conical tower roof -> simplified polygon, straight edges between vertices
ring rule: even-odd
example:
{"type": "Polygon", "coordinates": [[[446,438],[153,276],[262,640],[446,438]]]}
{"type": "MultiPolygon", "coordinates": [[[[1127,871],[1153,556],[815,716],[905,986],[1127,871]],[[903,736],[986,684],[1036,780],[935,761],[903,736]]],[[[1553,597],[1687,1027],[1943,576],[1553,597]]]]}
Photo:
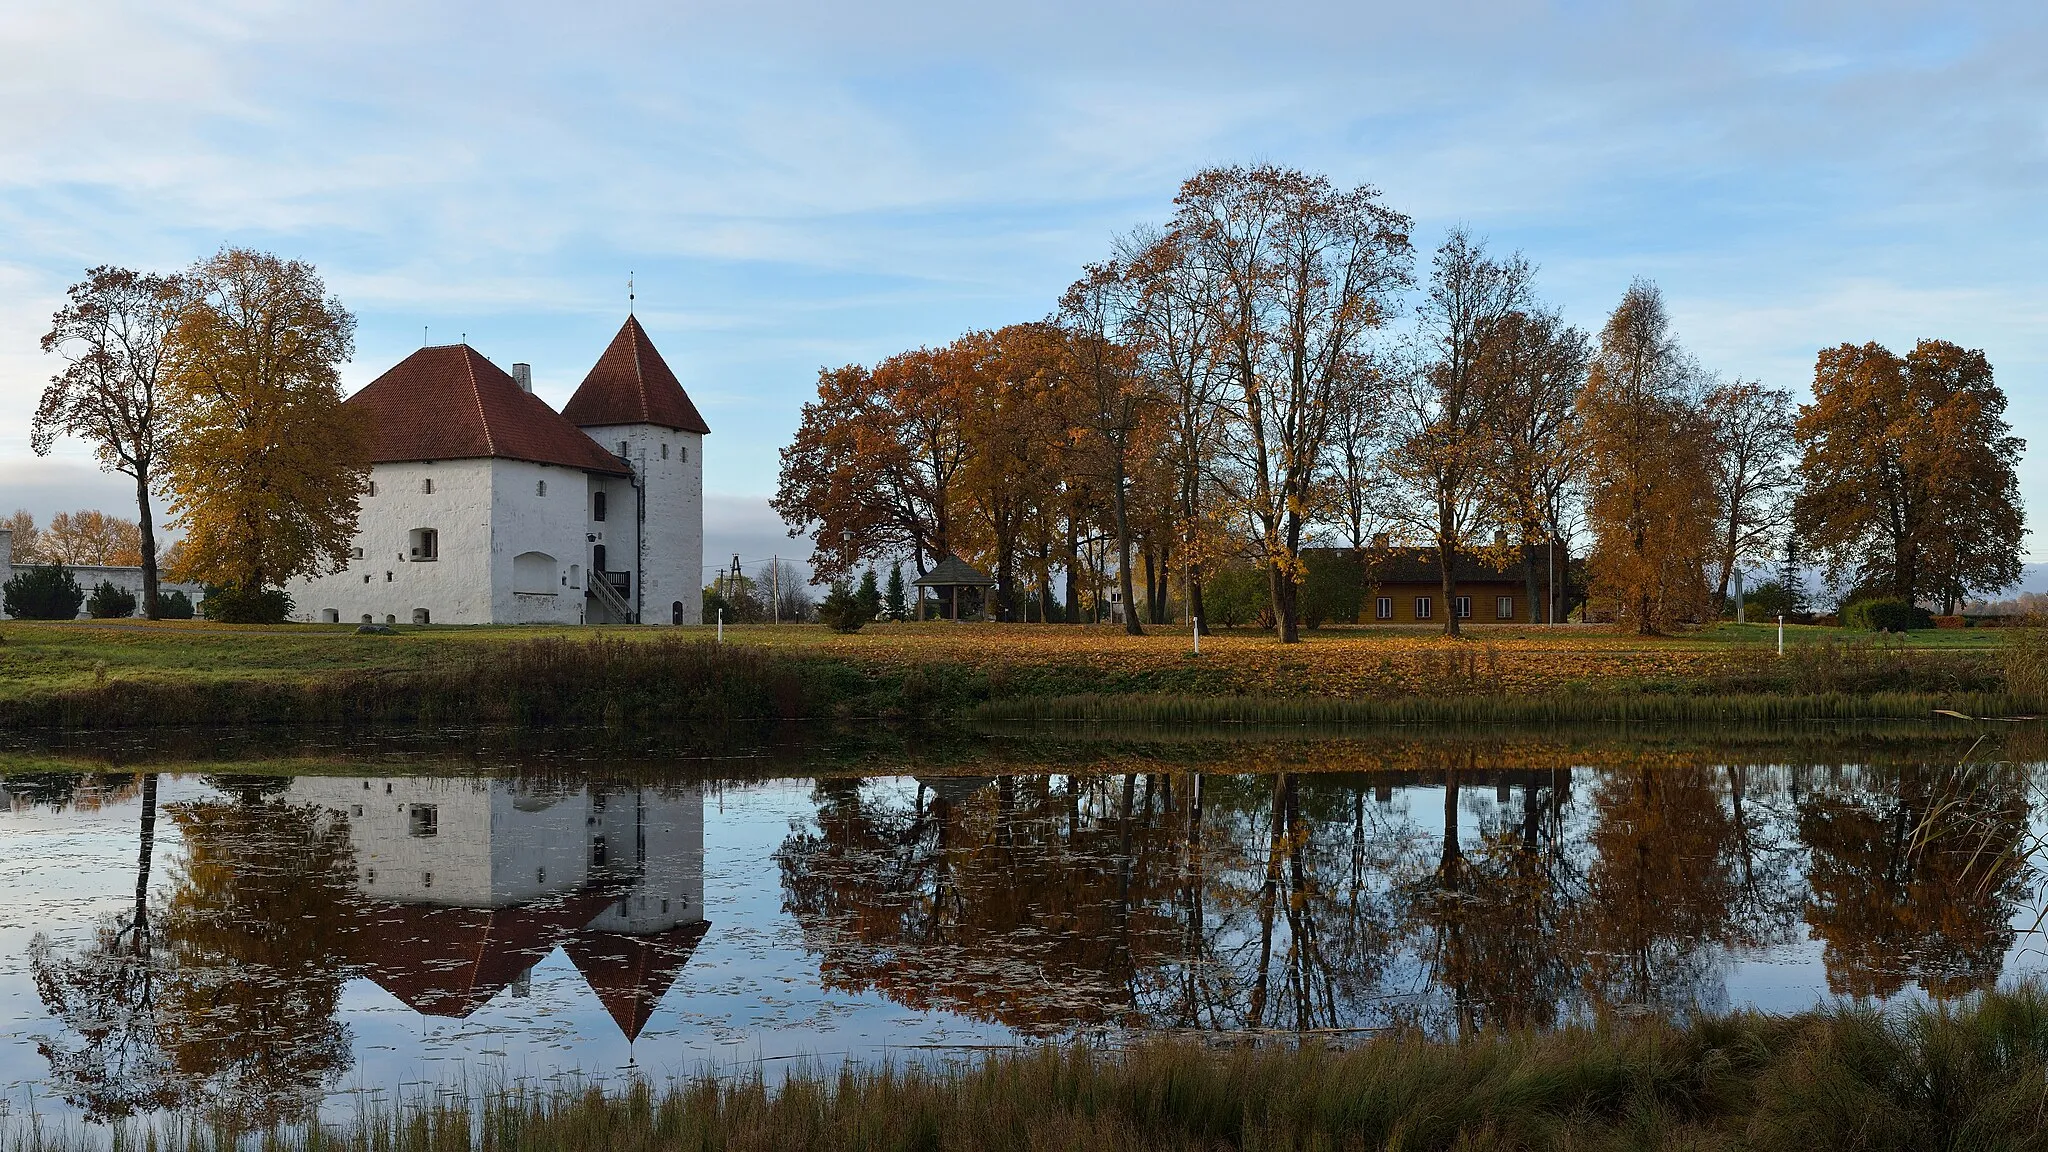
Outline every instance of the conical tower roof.
{"type": "Polygon", "coordinates": [[[709,923],[699,920],[650,936],[587,930],[578,933],[563,946],[569,957],[629,1041],[637,1038],[707,932],[709,923]]]}
{"type": "Polygon", "coordinates": [[[567,420],[582,428],[611,425],[650,424],[704,435],[710,429],[635,317],[630,316],[562,411],[567,420]]]}

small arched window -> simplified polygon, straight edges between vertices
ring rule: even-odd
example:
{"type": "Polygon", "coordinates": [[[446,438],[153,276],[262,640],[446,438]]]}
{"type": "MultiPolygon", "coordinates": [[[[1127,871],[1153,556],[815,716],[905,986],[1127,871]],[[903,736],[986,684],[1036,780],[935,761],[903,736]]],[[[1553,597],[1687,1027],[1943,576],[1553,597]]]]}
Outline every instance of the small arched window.
{"type": "Polygon", "coordinates": [[[605,492],[601,490],[594,494],[593,501],[593,520],[597,522],[604,522],[607,517],[607,497],[605,492]]]}
{"type": "Polygon", "coordinates": [[[547,494],[547,483],[545,479],[536,481],[536,495],[544,498],[547,494]]]}

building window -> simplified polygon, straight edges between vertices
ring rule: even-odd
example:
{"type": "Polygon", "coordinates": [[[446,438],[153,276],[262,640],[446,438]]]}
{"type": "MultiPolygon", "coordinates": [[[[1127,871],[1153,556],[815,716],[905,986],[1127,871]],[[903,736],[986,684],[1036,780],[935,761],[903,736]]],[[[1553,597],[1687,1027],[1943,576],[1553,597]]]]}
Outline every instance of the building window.
{"type": "Polygon", "coordinates": [[[427,528],[419,528],[411,531],[409,535],[409,558],[416,562],[430,562],[438,559],[438,530],[427,528]]]}
{"type": "Polygon", "coordinates": [[[365,875],[367,884],[372,885],[376,882],[376,878],[377,874],[375,869],[371,868],[366,871],[365,875]]]}
{"type": "Polygon", "coordinates": [[[431,888],[433,881],[433,872],[426,872],[422,874],[422,888],[431,888]]]}
{"type": "Polygon", "coordinates": [[[1472,601],[1470,596],[1456,596],[1454,600],[1454,610],[1458,619],[1468,619],[1472,617],[1472,601]]]}
{"type": "Polygon", "coordinates": [[[429,614],[429,610],[425,608],[421,607],[412,610],[412,623],[415,625],[426,625],[430,623],[429,614]]]}
{"type": "Polygon", "coordinates": [[[393,582],[393,572],[387,571],[385,574],[386,582],[393,582]]]}
{"type": "MultiPolygon", "coordinates": [[[[372,578],[371,575],[367,573],[363,575],[363,582],[367,584],[371,582],[372,578]]],[[[369,622],[366,618],[365,623],[369,622]]]]}
{"type": "Polygon", "coordinates": [[[627,457],[629,448],[628,442],[624,441],[618,442],[616,455],[622,458],[627,457]]]}
{"type": "Polygon", "coordinates": [[[592,866],[604,866],[607,862],[607,848],[605,836],[599,835],[592,838],[590,849],[590,862],[592,866]]]}
{"type": "Polygon", "coordinates": [[[437,835],[438,821],[436,805],[416,804],[410,807],[408,824],[409,834],[414,837],[432,837],[437,835]]]}
{"type": "Polygon", "coordinates": [[[340,619],[338,609],[329,608],[322,610],[322,619],[323,623],[334,624],[338,624],[340,619]]]}
{"type": "Polygon", "coordinates": [[[546,880],[546,871],[544,867],[536,869],[536,884],[545,884],[546,880]]]}
{"type": "Polygon", "coordinates": [[[665,460],[669,458],[670,452],[670,446],[666,443],[661,444],[661,458],[665,460]]]}
{"type": "Polygon", "coordinates": [[[604,522],[607,517],[607,502],[606,493],[602,489],[593,495],[593,520],[597,522],[604,522]]]}
{"type": "Polygon", "coordinates": [[[1497,597],[1496,606],[1496,614],[1498,620],[1513,620],[1515,615],[1513,598],[1509,596],[1497,597]]]}
{"type": "Polygon", "coordinates": [[[351,805],[351,814],[352,818],[362,818],[364,814],[364,809],[361,804],[351,805]]]}
{"type": "MultiPolygon", "coordinates": [[[[374,623],[373,616],[366,613],[361,616],[360,623],[363,625],[370,625],[374,623]]],[[[365,582],[368,582],[368,578],[366,575],[365,582]]],[[[365,786],[367,789],[367,782],[365,786]]]]}
{"type": "Polygon", "coordinates": [[[351,551],[351,558],[358,560],[365,558],[365,553],[363,547],[354,547],[351,551]]]}
{"type": "Polygon", "coordinates": [[[1416,597],[1414,603],[1414,615],[1417,620],[1426,620],[1432,618],[1432,606],[1431,597],[1416,597]]]}
{"type": "Polygon", "coordinates": [[[688,458],[688,448],[687,444],[683,444],[679,448],[681,462],[687,462],[688,458]]]}
{"type": "Polygon", "coordinates": [[[1379,620],[1391,620],[1394,614],[1393,605],[1393,597],[1376,597],[1375,608],[1375,618],[1379,620]]]}
{"type": "Polygon", "coordinates": [[[422,479],[421,486],[421,492],[424,494],[432,494],[434,491],[434,483],[431,477],[422,479]]]}
{"type": "Polygon", "coordinates": [[[369,497],[374,497],[378,494],[376,481],[368,482],[366,495],[369,497]]]}
{"type": "Polygon", "coordinates": [[[536,495],[544,498],[547,494],[547,482],[543,479],[536,482],[536,495]]]}

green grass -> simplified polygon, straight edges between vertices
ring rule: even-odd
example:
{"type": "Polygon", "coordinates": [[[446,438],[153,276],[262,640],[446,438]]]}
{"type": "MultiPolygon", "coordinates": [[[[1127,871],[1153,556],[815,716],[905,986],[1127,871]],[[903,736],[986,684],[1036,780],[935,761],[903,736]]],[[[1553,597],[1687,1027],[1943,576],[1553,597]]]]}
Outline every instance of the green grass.
{"type": "Polygon", "coordinates": [[[1752,724],[1799,720],[1925,720],[1945,708],[1981,718],[2016,714],[2031,704],[1998,693],[1880,692],[1861,694],[1843,692],[1708,694],[1659,692],[1370,698],[1129,695],[1018,697],[989,701],[975,708],[978,719],[1166,724],[1365,725],[1391,724],[1686,723],[1712,722],[1752,724]]]}
{"type": "MultiPolygon", "coordinates": [[[[1997,1152],[2048,1149],[2048,995],[2025,986],[1956,1006],[1878,1011],[1845,1007],[1786,1017],[1741,1014],[1677,1024],[1612,1020],[1593,1027],[1483,1035],[1449,1043],[1400,1033],[1367,1040],[1316,1035],[1219,1049],[1184,1041],[1143,1042],[1126,1051],[1044,1046],[941,1067],[846,1067],[834,1075],[800,1071],[776,1090],[754,1076],[573,1092],[507,1091],[364,1110],[350,1123],[246,1132],[228,1115],[189,1117],[155,1131],[123,1133],[122,1147],[204,1152],[253,1147],[289,1152],[493,1152],[784,1149],[802,1152],[913,1150],[1204,1152],[1219,1149],[1589,1150],[1650,1149],[1895,1152],[1966,1149],[1997,1152]]],[[[57,1152],[87,1145],[85,1134],[16,1119],[0,1141],[10,1152],[57,1152]]]]}

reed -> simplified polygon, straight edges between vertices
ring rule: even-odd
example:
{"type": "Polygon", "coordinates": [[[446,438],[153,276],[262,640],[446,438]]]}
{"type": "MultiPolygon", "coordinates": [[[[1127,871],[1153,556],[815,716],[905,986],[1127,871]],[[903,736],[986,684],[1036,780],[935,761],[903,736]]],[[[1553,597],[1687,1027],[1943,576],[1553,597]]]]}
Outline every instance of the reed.
{"type": "Polygon", "coordinates": [[[986,702],[974,711],[979,719],[1178,724],[1342,725],[1401,724],[1686,723],[1703,722],[1777,723],[1783,721],[1929,719],[1941,708],[1977,716],[2007,715],[2019,702],[2002,694],[1897,692],[1793,694],[1625,693],[1618,692],[1375,698],[1142,695],[1021,697],[986,702]]]}
{"type": "MultiPolygon", "coordinates": [[[[1765,1151],[1940,1149],[2029,1150],[2048,1148],[2042,1100],[2048,1089],[2048,995],[2023,985],[1953,1006],[1830,1009],[1789,1017],[1743,1014],[1678,1023],[1613,1021],[1560,1031],[1489,1034],[1450,1043],[1394,1034],[1336,1051],[1318,1040],[1222,1048],[1172,1041],[1142,1043],[1123,1051],[1071,1046],[1020,1050],[953,1065],[841,1069],[837,1074],[800,1073],[772,1089],[759,1076],[558,1092],[514,1090],[364,1109],[346,1124],[246,1131],[221,1114],[120,1133],[121,1147],[193,1152],[262,1148],[288,1152],[462,1152],[720,1150],[1114,1150],[1164,1152],[1227,1149],[1752,1149],[1765,1151]]],[[[17,1121],[0,1146],[15,1152],[63,1152],[109,1142],[101,1135],[17,1121]]]]}

